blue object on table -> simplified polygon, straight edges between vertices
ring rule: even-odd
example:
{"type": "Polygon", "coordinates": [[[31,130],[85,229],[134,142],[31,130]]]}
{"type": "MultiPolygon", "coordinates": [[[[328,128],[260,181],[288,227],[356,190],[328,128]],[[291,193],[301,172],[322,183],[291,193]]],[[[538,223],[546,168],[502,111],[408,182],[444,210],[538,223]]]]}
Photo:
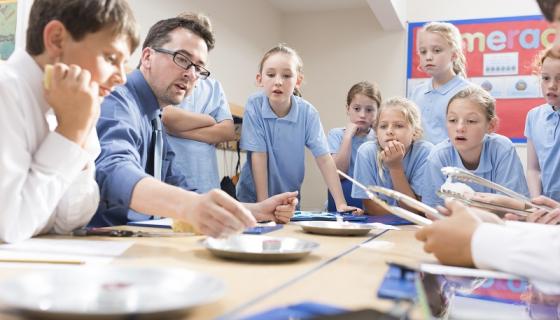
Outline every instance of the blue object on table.
{"type": "Polygon", "coordinates": [[[382,223],[388,225],[410,225],[414,224],[405,219],[404,219],[392,214],[385,214],[383,215],[372,215],[368,216],[368,218],[367,222],[370,223],[382,223]]]}
{"type": "Polygon", "coordinates": [[[301,211],[296,211],[291,219],[292,222],[305,221],[336,221],[337,215],[342,216],[344,221],[357,222],[368,222],[368,217],[364,215],[355,215],[348,213],[321,212],[301,211]]]}
{"type": "MultiPolygon", "coordinates": [[[[132,226],[142,227],[161,228],[165,228],[170,229],[171,227],[172,220],[168,218],[164,219],[155,220],[137,221],[132,221],[127,223],[127,225],[132,226]]],[[[242,233],[246,234],[262,234],[274,231],[283,228],[283,225],[278,224],[273,226],[263,225],[258,225],[255,227],[247,229],[242,233]]]]}
{"type": "Polygon", "coordinates": [[[417,295],[415,284],[416,271],[409,269],[405,267],[392,264],[389,264],[389,268],[378,290],[378,298],[404,300],[415,300],[417,295]]]}
{"type": "Polygon", "coordinates": [[[247,229],[242,233],[247,234],[262,234],[267,233],[283,228],[283,225],[277,224],[278,225],[270,226],[258,226],[251,228],[247,229]]]}
{"type": "Polygon", "coordinates": [[[277,320],[300,319],[308,319],[320,316],[339,314],[348,311],[345,309],[330,305],[311,302],[304,302],[302,303],[285,306],[272,309],[242,319],[245,320],[277,320]]]}

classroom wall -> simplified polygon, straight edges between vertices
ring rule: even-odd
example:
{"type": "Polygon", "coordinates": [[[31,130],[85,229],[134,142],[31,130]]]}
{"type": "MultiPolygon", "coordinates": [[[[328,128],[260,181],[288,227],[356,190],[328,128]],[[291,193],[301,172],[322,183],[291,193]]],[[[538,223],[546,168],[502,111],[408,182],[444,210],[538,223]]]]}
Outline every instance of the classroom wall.
{"type": "MultiPolygon", "coordinates": [[[[384,98],[405,94],[406,62],[406,31],[383,32],[369,8],[351,10],[294,14],[285,17],[286,37],[292,45],[298,49],[304,59],[307,82],[304,87],[304,97],[313,103],[318,109],[326,132],[332,128],[344,125],[344,102],[346,92],[353,83],[362,80],[374,81],[378,83],[384,98]]],[[[419,21],[468,19],[541,14],[535,0],[474,0],[470,1],[454,0],[407,0],[406,5],[406,20],[413,22],[419,21]]],[[[321,207],[325,200],[324,184],[312,158],[308,152],[306,167],[307,172],[302,191],[302,207],[312,209],[321,207]]],[[[521,144],[516,147],[524,166],[526,165],[526,145],[521,144]]]]}
{"type": "MultiPolygon", "coordinates": [[[[230,1],[208,0],[161,0],[157,2],[130,0],[142,28],[144,37],[149,27],[159,19],[172,16],[184,10],[203,11],[211,17],[217,37],[217,44],[209,59],[209,68],[222,83],[231,102],[243,105],[248,95],[256,90],[254,80],[257,65],[263,53],[277,42],[285,42],[298,50],[304,62],[305,78],[303,90],[304,97],[315,105],[319,111],[326,132],[334,127],[343,126],[345,122],[344,104],[346,92],[353,83],[363,80],[375,81],[379,84],[384,98],[405,94],[406,58],[406,31],[384,32],[365,1],[362,8],[331,11],[284,13],[261,0],[240,0],[230,1]]],[[[465,19],[540,14],[534,0],[421,0],[406,0],[406,16],[408,21],[421,21],[451,19],[465,19]]],[[[307,153],[306,176],[302,191],[302,209],[318,209],[322,207],[326,198],[326,188],[312,157],[307,153]]],[[[525,162],[524,145],[517,148],[525,162]]],[[[135,65],[140,54],[137,50],[132,60],[135,65]]],[[[235,159],[228,153],[226,162],[230,163],[235,159]]],[[[223,155],[220,151],[218,158],[223,164],[223,155]]]]}
{"type": "MultiPolygon", "coordinates": [[[[279,41],[282,21],[281,13],[265,1],[257,0],[239,0],[231,1],[209,0],[160,0],[156,1],[134,0],[129,0],[141,28],[141,36],[142,42],[150,27],[159,20],[172,17],[183,11],[202,12],[209,16],[212,22],[216,38],[215,48],[209,53],[208,68],[214,77],[222,83],[227,96],[230,101],[243,105],[250,94],[256,90],[255,83],[256,70],[262,54],[266,49],[279,41]]],[[[138,48],[131,59],[131,65],[136,66],[140,56],[140,50],[138,48]]]]}
{"type": "MultiPolygon", "coordinates": [[[[364,80],[377,82],[384,98],[405,93],[405,81],[406,63],[405,65],[406,36],[405,32],[384,32],[368,7],[325,12],[293,14],[285,17],[285,35],[291,45],[299,51],[304,62],[305,78],[302,95],[307,99],[319,110],[326,134],[332,128],[346,125],[346,93],[354,83],[364,80]]],[[[311,154],[307,151],[306,175],[302,191],[302,207],[308,209],[320,209],[326,198],[326,186],[311,154]]]]}

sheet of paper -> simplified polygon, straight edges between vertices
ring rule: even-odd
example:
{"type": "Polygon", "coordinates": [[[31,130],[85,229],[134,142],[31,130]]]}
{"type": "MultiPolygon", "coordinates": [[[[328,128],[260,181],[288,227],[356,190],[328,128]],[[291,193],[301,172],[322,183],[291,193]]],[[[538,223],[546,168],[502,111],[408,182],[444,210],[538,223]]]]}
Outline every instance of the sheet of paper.
{"type": "MultiPolygon", "coordinates": [[[[81,261],[85,264],[108,264],[114,258],[123,254],[134,243],[131,241],[111,241],[89,240],[59,239],[50,239],[35,238],[14,244],[0,244],[0,259],[57,260],[81,261]]],[[[5,268],[13,268],[17,266],[34,267],[44,267],[45,265],[56,266],[52,264],[0,262],[0,267],[5,268]]],[[[81,266],[67,264],[63,266],[81,266]]]]}
{"type": "Polygon", "coordinates": [[[360,245],[360,247],[375,250],[388,251],[394,248],[395,244],[392,242],[381,240],[371,240],[373,241],[368,241],[360,245]]]}
{"type": "Polygon", "coordinates": [[[148,227],[172,228],[171,227],[173,222],[171,218],[165,218],[161,219],[150,220],[138,221],[130,222],[127,224],[131,226],[148,227]]]}
{"type": "Polygon", "coordinates": [[[515,279],[520,279],[517,276],[507,273],[490,270],[469,268],[457,267],[434,264],[421,264],[419,270],[435,274],[440,274],[452,276],[478,277],[483,278],[515,279]]]}
{"type": "Polygon", "coordinates": [[[376,222],[374,223],[366,223],[366,225],[368,225],[372,226],[376,229],[383,230],[402,230],[398,227],[381,223],[376,222]]]}

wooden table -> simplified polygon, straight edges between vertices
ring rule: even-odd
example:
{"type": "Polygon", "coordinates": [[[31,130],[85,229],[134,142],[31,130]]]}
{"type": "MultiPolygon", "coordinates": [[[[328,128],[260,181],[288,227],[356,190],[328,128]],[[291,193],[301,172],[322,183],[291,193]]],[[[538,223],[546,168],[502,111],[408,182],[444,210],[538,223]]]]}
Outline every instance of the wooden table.
{"type": "MultiPolygon", "coordinates": [[[[387,269],[386,261],[412,262],[425,261],[434,262],[435,258],[424,253],[419,242],[414,239],[415,226],[407,226],[398,231],[391,230],[378,234],[372,231],[368,236],[356,237],[340,237],[316,235],[305,233],[296,225],[290,224],[280,230],[266,234],[273,236],[287,236],[310,240],[320,243],[320,247],[309,256],[299,261],[282,263],[255,263],[227,260],[215,257],[198,243],[204,236],[145,238],[124,238],[123,241],[134,241],[134,245],[121,256],[112,261],[112,265],[151,266],[182,267],[201,272],[220,278],[225,282],[227,288],[224,297],[217,302],[193,309],[186,317],[194,319],[237,318],[264,311],[273,307],[307,301],[319,302],[350,309],[370,307],[388,311],[393,305],[392,301],[377,299],[377,289],[387,269]],[[367,247],[360,246],[368,241],[367,247]]],[[[3,269],[0,278],[9,277],[26,271],[3,269]]],[[[92,240],[121,241],[121,238],[87,237],[92,240]]],[[[0,307],[0,319],[18,319],[18,317],[2,312],[0,307]]]]}

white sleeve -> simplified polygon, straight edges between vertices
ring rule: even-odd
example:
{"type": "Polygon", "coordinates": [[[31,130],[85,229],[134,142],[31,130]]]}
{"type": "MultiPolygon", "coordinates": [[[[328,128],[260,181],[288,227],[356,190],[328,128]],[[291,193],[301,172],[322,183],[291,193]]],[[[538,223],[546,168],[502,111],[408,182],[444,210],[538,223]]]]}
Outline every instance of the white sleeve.
{"type": "Polygon", "coordinates": [[[532,279],[560,282],[560,227],[554,226],[520,222],[509,222],[505,225],[485,223],[478,227],[473,236],[471,244],[471,249],[474,262],[478,268],[494,269],[511,273],[532,279]]]}
{"type": "Polygon", "coordinates": [[[71,184],[66,192],[58,203],[54,216],[51,222],[41,233],[52,231],[59,234],[68,234],[73,230],[87,224],[95,213],[98,207],[99,201],[99,189],[95,179],[95,166],[94,159],[100,154],[100,147],[98,137],[94,127],[88,138],[85,149],[91,155],[86,169],[81,171],[71,184]]]}
{"type": "Polygon", "coordinates": [[[33,151],[29,144],[29,131],[40,129],[28,127],[36,125],[29,120],[30,116],[23,113],[21,104],[28,103],[33,100],[18,95],[18,89],[4,84],[0,88],[0,109],[3,113],[0,120],[0,241],[13,242],[24,240],[43,231],[51,219],[54,211],[60,200],[91,158],[90,154],[75,143],[55,132],[48,132],[33,151]]]}

